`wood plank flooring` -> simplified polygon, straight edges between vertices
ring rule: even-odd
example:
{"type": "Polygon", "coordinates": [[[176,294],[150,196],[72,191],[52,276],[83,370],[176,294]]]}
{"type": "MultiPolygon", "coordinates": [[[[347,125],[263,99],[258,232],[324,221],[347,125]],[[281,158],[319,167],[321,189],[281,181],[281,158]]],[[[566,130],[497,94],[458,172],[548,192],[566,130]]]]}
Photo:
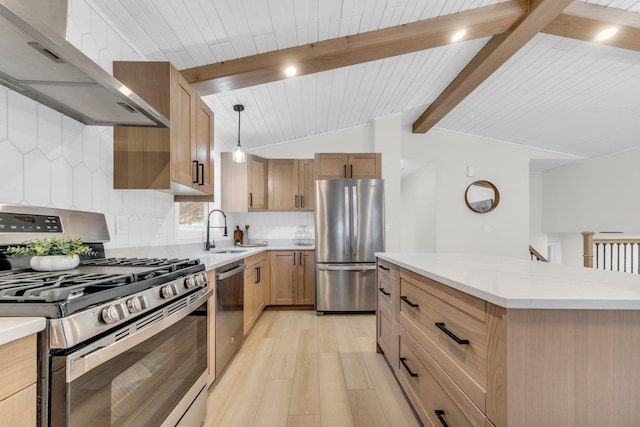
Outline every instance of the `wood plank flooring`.
{"type": "Polygon", "coordinates": [[[241,349],[224,374],[209,390],[207,418],[204,427],[325,427],[394,426],[410,427],[419,425],[382,355],[375,352],[375,315],[333,315],[317,316],[315,311],[302,311],[265,311],[247,337],[241,349]]]}

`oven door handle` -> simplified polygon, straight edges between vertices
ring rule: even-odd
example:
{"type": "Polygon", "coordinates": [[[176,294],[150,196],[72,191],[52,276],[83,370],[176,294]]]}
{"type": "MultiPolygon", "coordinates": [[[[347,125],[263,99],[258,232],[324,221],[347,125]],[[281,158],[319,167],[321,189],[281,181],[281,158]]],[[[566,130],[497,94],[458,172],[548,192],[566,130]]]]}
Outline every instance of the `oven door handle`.
{"type": "MultiPolygon", "coordinates": [[[[66,356],[66,382],[70,383],[91,370],[120,355],[171,326],[184,318],[201,306],[213,293],[211,289],[205,288],[196,293],[197,297],[189,302],[182,308],[174,312],[169,312],[176,304],[170,304],[160,310],[153,312],[128,326],[117,330],[107,336],[84,348],[66,356]],[[146,321],[150,323],[135,330],[126,337],[116,341],[115,336],[120,334],[127,329],[135,328],[137,324],[145,325],[146,321]],[[161,314],[162,318],[154,323],[153,319],[161,314]]],[[[181,305],[184,300],[192,298],[193,294],[175,302],[181,305]]]]}

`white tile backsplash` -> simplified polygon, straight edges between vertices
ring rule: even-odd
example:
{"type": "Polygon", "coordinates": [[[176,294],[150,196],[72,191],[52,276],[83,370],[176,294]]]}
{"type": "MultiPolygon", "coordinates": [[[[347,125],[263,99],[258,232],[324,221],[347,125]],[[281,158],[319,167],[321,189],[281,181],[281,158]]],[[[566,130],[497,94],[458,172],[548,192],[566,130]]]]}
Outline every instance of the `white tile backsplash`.
{"type": "Polygon", "coordinates": [[[29,152],[37,147],[37,103],[29,98],[12,91],[10,91],[7,98],[8,112],[8,139],[23,153],[29,152]]]}
{"type": "Polygon", "coordinates": [[[244,226],[249,224],[249,240],[255,240],[284,239],[294,239],[295,231],[299,225],[307,225],[313,234],[314,228],[314,219],[313,212],[251,212],[247,213],[230,213],[227,220],[229,227],[230,235],[238,224],[244,232],[244,226]]]}
{"type": "Polygon", "coordinates": [[[7,124],[7,120],[8,120],[7,116],[8,110],[7,99],[8,89],[3,86],[0,86],[0,142],[8,137],[7,132],[8,131],[7,124]]]}
{"type": "Polygon", "coordinates": [[[51,162],[62,155],[62,122],[61,115],[54,110],[42,104],[38,104],[37,109],[38,118],[37,121],[37,135],[38,147],[51,162]]]}
{"type": "Polygon", "coordinates": [[[24,175],[24,198],[31,204],[39,206],[48,206],[51,201],[51,163],[40,150],[34,150],[24,156],[24,167],[30,171],[24,175]]]}
{"type": "Polygon", "coordinates": [[[0,153],[2,153],[0,157],[0,182],[2,182],[0,189],[2,196],[0,200],[5,203],[19,203],[23,201],[24,188],[23,181],[24,177],[23,170],[23,155],[10,141],[5,139],[4,141],[0,141],[0,153]]]}
{"type": "Polygon", "coordinates": [[[73,204],[73,193],[71,189],[73,188],[73,169],[65,157],[59,157],[51,163],[51,202],[52,206],[63,209],[70,209],[73,204]]]}

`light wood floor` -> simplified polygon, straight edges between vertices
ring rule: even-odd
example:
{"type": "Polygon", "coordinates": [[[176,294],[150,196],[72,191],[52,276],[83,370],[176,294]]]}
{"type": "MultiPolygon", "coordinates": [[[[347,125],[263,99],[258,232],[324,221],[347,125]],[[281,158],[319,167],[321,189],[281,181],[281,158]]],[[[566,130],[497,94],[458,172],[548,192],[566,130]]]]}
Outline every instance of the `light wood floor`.
{"type": "Polygon", "coordinates": [[[333,315],[317,316],[315,311],[265,311],[248,336],[239,352],[221,378],[213,385],[208,398],[208,412],[204,427],[248,427],[252,426],[279,427],[325,426],[329,427],[374,426],[406,427],[419,425],[382,355],[375,352],[375,315],[333,315]]]}

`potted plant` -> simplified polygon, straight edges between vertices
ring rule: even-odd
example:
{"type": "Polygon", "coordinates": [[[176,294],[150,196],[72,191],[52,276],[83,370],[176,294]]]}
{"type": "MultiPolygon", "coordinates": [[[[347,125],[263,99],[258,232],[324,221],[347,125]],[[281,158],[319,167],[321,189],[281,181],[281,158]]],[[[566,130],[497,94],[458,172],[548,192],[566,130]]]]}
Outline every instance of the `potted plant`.
{"type": "Polygon", "coordinates": [[[36,239],[26,241],[17,246],[11,246],[7,248],[7,253],[20,255],[31,256],[30,263],[31,268],[38,271],[53,271],[73,269],[79,264],[79,255],[89,255],[94,253],[91,248],[83,244],[81,237],[60,239],[56,237],[48,237],[50,238],[36,239]]]}

